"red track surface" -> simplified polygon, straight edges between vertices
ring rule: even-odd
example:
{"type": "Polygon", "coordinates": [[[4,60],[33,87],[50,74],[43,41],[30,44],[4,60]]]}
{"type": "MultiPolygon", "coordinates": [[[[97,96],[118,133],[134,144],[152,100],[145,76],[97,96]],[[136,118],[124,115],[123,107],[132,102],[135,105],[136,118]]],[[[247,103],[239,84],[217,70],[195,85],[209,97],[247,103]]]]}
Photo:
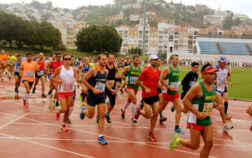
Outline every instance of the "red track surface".
{"type": "MultiPolygon", "coordinates": [[[[158,122],[155,129],[155,134],[159,142],[149,142],[146,138],[149,127],[149,121],[140,116],[137,127],[133,127],[130,122],[130,108],[127,109],[126,119],[122,120],[120,116],[120,108],[124,105],[127,95],[118,95],[115,108],[111,115],[112,124],[105,124],[105,137],[108,141],[108,145],[104,146],[97,143],[97,125],[94,119],[79,120],[79,114],[81,107],[80,102],[77,97],[75,104],[74,111],[70,118],[74,124],[68,126],[70,130],[67,133],[59,129],[61,122],[55,120],[55,111],[48,108],[51,102],[50,98],[41,99],[40,85],[34,94],[30,94],[30,106],[28,112],[23,109],[22,103],[22,99],[18,100],[0,100],[0,158],[42,158],[47,157],[60,158],[91,157],[118,158],[139,157],[144,158],[151,157],[155,158],[172,157],[184,157],[188,158],[193,157],[198,157],[203,143],[202,139],[200,149],[194,151],[181,146],[177,148],[173,153],[168,150],[168,144],[173,135],[174,121],[174,113],[170,113],[170,104],[164,113],[169,119],[161,126],[158,122]]],[[[236,127],[228,134],[223,131],[223,125],[220,118],[219,113],[215,111],[212,118],[214,127],[214,144],[210,154],[211,157],[245,158],[250,157],[252,149],[252,133],[249,129],[251,123],[251,119],[245,112],[247,106],[252,103],[231,100],[229,103],[229,114],[233,116],[231,123],[236,127]]],[[[0,97],[10,96],[14,96],[14,81],[6,81],[0,83],[0,97]]],[[[182,114],[180,125],[186,134],[180,135],[184,138],[189,138],[189,131],[186,127],[186,115],[182,114]]],[[[22,85],[20,88],[20,95],[24,94],[24,89],[22,85]]],[[[139,102],[141,95],[139,92],[139,102]]]]}

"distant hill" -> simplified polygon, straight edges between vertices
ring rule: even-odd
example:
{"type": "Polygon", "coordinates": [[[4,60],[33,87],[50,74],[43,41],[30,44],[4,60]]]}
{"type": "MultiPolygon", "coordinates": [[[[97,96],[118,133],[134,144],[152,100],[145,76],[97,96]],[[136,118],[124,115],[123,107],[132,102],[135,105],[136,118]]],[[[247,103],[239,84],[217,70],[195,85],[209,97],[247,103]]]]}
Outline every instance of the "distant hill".
{"type": "MultiPolygon", "coordinates": [[[[115,26],[124,25],[133,26],[138,23],[138,19],[132,20],[130,17],[133,15],[140,18],[143,16],[143,11],[142,0],[114,0],[113,4],[102,6],[83,6],[78,8],[74,10],[58,8],[53,7],[52,2],[42,3],[37,2],[39,1],[34,1],[29,4],[20,3],[16,3],[11,5],[5,4],[0,4],[0,9],[17,15],[27,19],[47,20],[47,21],[58,24],[58,23],[65,24],[80,23],[87,24],[108,25],[115,26]]],[[[188,6],[181,3],[173,3],[171,0],[170,4],[163,0],[146,0],[147,2],[146,6],[147,10],[147,14],[148,20],[151,26],[154,27],[160,22],[169,22],[167,23],[183,26],[188,26],[200,28],[215,27],[216,25],[204,22],[204,15],[211,15],[215,14],[215,10],[203,5],[188,6]]],[[[239,23],[248,24],[252,24],[251,19],[244,20],[236,19],[239,23]]],[[[222,29],[222,24],[218,26],[222,29]]],[[[232,25],[232,22],[229,24],[232,25]]]]}

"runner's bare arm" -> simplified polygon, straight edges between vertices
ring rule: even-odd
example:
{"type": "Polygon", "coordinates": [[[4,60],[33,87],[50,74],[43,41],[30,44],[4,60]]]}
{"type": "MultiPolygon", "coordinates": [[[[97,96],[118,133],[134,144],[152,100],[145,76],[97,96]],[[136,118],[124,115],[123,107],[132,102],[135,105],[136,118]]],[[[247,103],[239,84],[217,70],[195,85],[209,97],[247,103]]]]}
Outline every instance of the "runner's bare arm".
{"type": "Polygon", "coordinates": [[[77,83],[79,83],[80,82],[79,77],[79,73],[78,69],[76,70],[77,69],[73,69],[74,71],[74,75],[76,79],[77,83]]]}
{"type": "Polygon", "coordinates": [[[56,82],[60,84],[62,81],[58,79],[58,77],[61,71],[61,67],[58,67],[55,71],[55,72],[51,78],[54,82],[56,82]]]}
{"type": "Polygon", "coordinates": [[[216,97],[215,101],[217,104],[217,108],[222,107],[224,107],[224,105],[222,97],[220,93],[216,93],[216,97]]]}
{"type": "Polygon", "coordinates": [[[160,81],[162,84],[163,85],[167,88],[170,89],[170,87],[166,81],[165,80],[166,76],[170,74],[170,70],[169,67],[166,67],[163,71],[161,75],[160,81]]]}
{"type": "Polygon", "coordinates": [[[84,85],[86,85],[88,89],[92,90],[94,92],[96,90],[98,89],[96,89],[88,83],[88,81],[91,77],[95,76],[97,72],[96,73],[96,68],[94,67],[90,69],[84,77],[82,81],[84,85]]]}
{"type": "Polygon", "coordinates": [[[197,97],[201,97],[202,95],[201,85],[198,83],[197,83],[191,87],[187,93],[183,100],[184,107],[193,113],[201,120],[205,118],[207,116],[204,113],[200,112],[194,108],[194,107],[191,102],[191,100],[192,100],[197,97]]]}
{"type": "Polygon", "coordinates": [[[126,75],[128,72],[130,68],[130,66],[127,66],[123,69],[122,74],[122,78],[125,79],[126,75]]]}

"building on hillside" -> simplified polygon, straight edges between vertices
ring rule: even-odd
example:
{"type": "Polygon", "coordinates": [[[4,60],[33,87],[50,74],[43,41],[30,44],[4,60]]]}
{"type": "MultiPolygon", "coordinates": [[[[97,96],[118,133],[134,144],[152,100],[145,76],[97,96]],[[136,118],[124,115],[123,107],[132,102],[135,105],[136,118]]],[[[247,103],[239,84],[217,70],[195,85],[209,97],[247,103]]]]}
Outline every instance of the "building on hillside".
{"type": "Polygon", "coordinates": [[[68,48],[72,49],[76,49],[77,48],[75,44],[76,39],[77,35],[77,34],[80,30],[81,29],[85,26],[80,24],[74,24],[76,25],[63,26],[57,25],[54,27],[58,28],[61,33],[62,40],[64,45],[68,48]]]}
{"type": "MultiPolygon", "coordinates": [[[[144,55],[157,54],[160,52],[167,53],[165,52],[174,53],[195,53],[196,49],[195,48],[196,37],[198,36],[199,32],[199,30],[195,28],[179,27],[165,23],[159,23],[157,28],[154,28],[150,27],[146,22],[145,39],[145,47],[146,53],[145,51],[144,55]]],[[[135,27],[121,26],[116,28],[116,29],[123,40],[121,49],[120,53],[125,54],[130,53],[131,48],[142,48],[143,40],[143,19],[140,19],[140,23],[135,27]]]]}

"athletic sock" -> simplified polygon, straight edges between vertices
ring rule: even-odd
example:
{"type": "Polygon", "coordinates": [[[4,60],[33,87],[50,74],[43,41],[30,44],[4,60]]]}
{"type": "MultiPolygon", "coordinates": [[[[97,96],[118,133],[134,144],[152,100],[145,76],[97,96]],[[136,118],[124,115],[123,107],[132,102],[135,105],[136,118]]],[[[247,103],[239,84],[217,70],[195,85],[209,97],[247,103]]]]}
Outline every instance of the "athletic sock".
{"type": "Polygon", "coordinates": [[[136,104],[131,104],[131,116],[134,117],[135,116],[136,108],[136,104]]]}
{"type": "Polygon", "coordinates": [[[228,106],[228,102],[224,102],[225,110],[225,115],[227,115],[228,106]]]}
{"type": "Polygon", "coordinates": [[[162,114],[162,112],[159,113],[161,119],[163,117],[162,114]]]}
{"type": "Polygon", "coordinates": [[[69,110],[69,116],[68,116],[69,118],[73,110],[73,106],[71,106],[69,110]]]}
{"type": "Polygon", "coordinates": [[[127,103],[129,102],[127,101],[122,109],[125,111],[129,105],[131,103],[127,103]]]}

